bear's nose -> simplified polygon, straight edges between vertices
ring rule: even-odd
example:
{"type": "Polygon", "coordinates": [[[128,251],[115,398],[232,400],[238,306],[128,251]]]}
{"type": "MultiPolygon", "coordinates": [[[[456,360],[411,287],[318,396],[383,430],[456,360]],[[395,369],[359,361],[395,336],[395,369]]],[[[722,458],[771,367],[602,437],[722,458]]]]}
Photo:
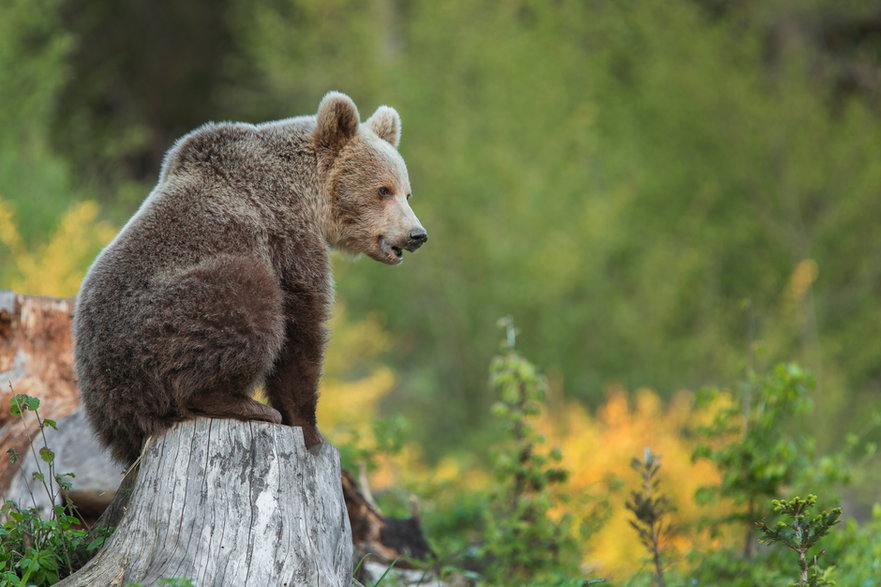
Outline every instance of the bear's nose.
{"type": "Polygon", "coordinates": [[[414,251],[427,241],[428,238],[427,233],[424,228],[420,227],[410,231],[406,249],[410,251],[414,251]]]}

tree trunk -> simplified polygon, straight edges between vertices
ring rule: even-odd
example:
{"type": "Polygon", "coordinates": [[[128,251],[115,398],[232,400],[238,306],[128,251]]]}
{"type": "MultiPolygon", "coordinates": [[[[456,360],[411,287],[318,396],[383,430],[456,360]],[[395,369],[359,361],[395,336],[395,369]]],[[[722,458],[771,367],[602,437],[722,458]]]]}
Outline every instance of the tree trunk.
{"type": "MultiPolygon", "coordinates": [[[[339,458],[337,450],[326,442],[309,451],[305,450],[301,429],[264,423],[213,419],[197,419],[177,424],[165,434],[148,440],[127,508],[118,527],[100,552],[82,569],[58,585],[122,586],[131,583],[151,585],[162,579],[187,578],[199,587],[236,585],[247,586],[352,585],[353,556],[351,532],[342,492],[339,458]]],[[[126,499],[123,490],[117,498],[126,499]]]]}

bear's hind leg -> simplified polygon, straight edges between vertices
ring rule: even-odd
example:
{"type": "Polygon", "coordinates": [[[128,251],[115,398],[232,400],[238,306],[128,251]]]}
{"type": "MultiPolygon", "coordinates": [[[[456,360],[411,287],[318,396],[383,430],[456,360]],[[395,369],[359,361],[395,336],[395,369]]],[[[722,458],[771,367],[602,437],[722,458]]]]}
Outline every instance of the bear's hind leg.
{"type": "Polygon", "coordinates": [[[193,395],[185,408],[195,416],[204,416],[214,418],[229,418],[247,421],[252,420],[258,420],[276,424],[282,424],[282,416],[277,410],[261,403],[248,396],[235,393],[231,390],[225,391],[212,390],[199,392],[193,395]]]}
{"type": "Polygon", "coordinates": [[[250,393],[265,377],[282,345],[284,332],[281,293],[270,270],[254,259],[229,255],[219,255],[169,277],[158,294],[153,297],[153,312],[148,320],[149,326],[143,339],[152,350],[157,369],[152,375],[174,407],[159,419],[171,421],[174,411],[182,418],[201,416],[280,423],[282,418],[279,412],[252,399],[250,393]]]}

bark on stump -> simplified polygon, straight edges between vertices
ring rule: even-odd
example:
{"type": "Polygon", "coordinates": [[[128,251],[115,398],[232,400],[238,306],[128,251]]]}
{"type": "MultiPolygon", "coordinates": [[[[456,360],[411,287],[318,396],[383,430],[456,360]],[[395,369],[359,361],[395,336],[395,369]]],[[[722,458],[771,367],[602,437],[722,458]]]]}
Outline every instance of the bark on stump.
{"type": "MultiPolygon", "coordinates": [[[[326,442],[307,452],[300,429],[264,423],[199,418],[177,424],[165,434],[148,441],[123,519],[101,551],[83,568],[57,585],[71,586],[152,585],[163,578],[187,578],[200,587],[219,586],[324,586],[351,585],[353,556],[351,532],[343,496],[338,451],[326,442]]],[[[126,499],[123,491],[117,499],[126,499]]]]}

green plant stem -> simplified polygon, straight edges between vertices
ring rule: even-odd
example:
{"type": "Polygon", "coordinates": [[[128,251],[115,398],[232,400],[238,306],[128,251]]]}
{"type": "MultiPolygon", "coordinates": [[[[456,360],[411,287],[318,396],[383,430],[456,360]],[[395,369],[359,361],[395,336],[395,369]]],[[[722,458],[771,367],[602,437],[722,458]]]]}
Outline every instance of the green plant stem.
{"type": "Polygon", "coordinates": [[[652,533],[653,549],[653,560],[655,567],[656,581],[658,587],[665,587],[666,585],[664,575],[663,564],[661,559],[661,555],[659,543],[659,528],[654,528],[652,533]]]}
{"type": "Polygon", "coordinates": [[[808,584],[808,565],[806,556],[806,552],[803,550],[799,550],[799,563],[801,574],[801,578],[800,582],[799,587],[806,587],[808,584]]]}
{"type": "MultiPolygon", "coordinates": [[[[661,558],[660,538],[661,524],[659,518],[651,525],[651,545],[653,560],[655,568],[656,582],[658,587],[665,587],[666,584],[664,576],[663,565],[661,558]]],[[[646,476],[644,480],[644,490],[649,500],[653,500],[653,496],[652,477],[646,476]]]]}
{"type": "MultiPolygon", "coordinates": [[[[68,537],[58,511],[56,502],[58,495],[53,489],[57,481],[54,468],[54,457],[47,462],[49,479],[47,483],[46,477],[43,473],[40,463],[42,458],[37,452],[25,419],[25,415],[28,411],[32,411],[36,419],[44,447],[49,448],[44,428],[44,423],[37,410],[22,410],[22,403],[18,400],[10,382],[10,389],[13,393],[13,397],[19,410],[19,417],[36,464],[37,470],[40,475],[40,480],[50,499],[52,516],[57,523],[57,528],[61,536],[62,555],[69,571],[74,570],[68,546],[68,537]]],[[[34,536],[38,549],[42,549],[46,536],[34,536]]],[[[35,508],[37,507],[34,495],[30,492],[31,498],[35,508]]]]}
{"type": "Polygon", "coordinates": [[[640,474],[643,484],[640,492],[633,492],[631,501],[626,504],[627,509],[633,512],[635,520],[630,523],[638,533],[643,544],[650,552],[651,558],[654,565],[655,582],[658,587],[666,587],[660,543],[662,530],[662,519],[670,510],[667,498],[661,494],[657,498],[655,492],[658,487],[657,475],[660,468],[659,457],[646,448],[643,460],[635,458],[631,461],[631,467],[640,474]]]}
{"type": "MultiPolygon", "coordinates": [[[[47,484],[40,465],[40,458],[34,446],[29,429],[25,420],[25,414],[30,410],[22,410],[22,405],[14,391],[10,382],[10,389],[13,394],[13,399],[16,403],[20,414],[19,418],[31,451],[35,460],[38,473],[42,476],[41,482],[54,505],[54,495],[50,488],[47,484]]],[[[33,504],[36,509],[37,505],[33,493],[29,491],[33,504]]]]}

